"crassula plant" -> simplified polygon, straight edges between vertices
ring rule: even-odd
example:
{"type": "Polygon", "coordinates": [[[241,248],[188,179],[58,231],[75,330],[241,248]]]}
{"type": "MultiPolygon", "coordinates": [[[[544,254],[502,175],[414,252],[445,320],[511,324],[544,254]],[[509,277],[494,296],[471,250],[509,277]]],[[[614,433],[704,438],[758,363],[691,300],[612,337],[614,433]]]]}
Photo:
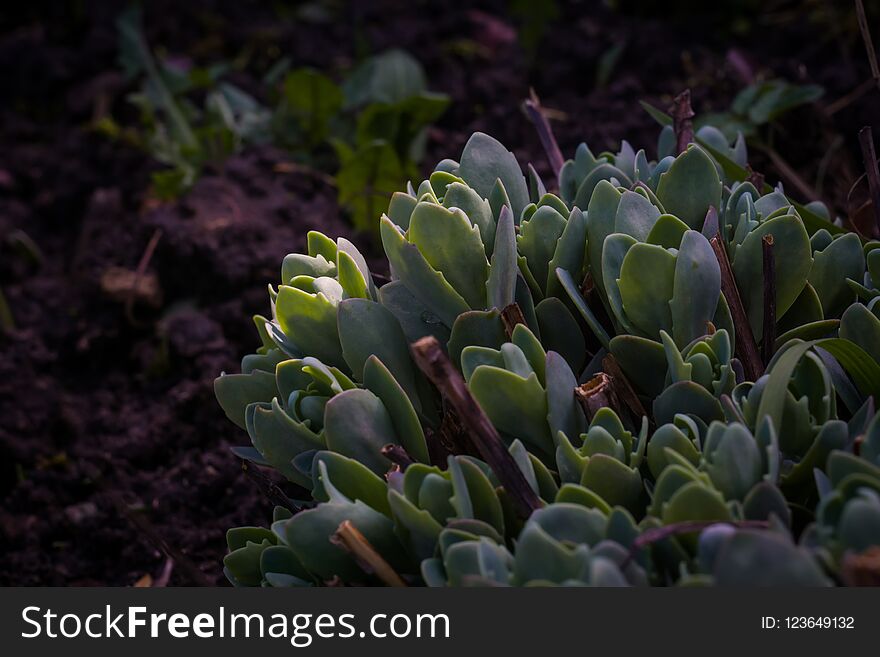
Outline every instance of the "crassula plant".
{"type": "Polygon", "coordinates": [[[270,287],[271,316],[254,318],[262,345],[242,361],[241,373],[221,375],[214,388],[227,417],[247,432],[252,445],[235,449],[251,468],[273,468],[290,483],[284,490],[271,486],[276,508],[268,526],[230,529],[225,569],[231,583],[244,586],[387,585],[824,585],[857,583],[877,578],[880,547],[880,417],[873,403],[880,389],[880,247],[836,226],[822,205],[800,206],[743,169],[749,163],[743,139],[730,144],[719,131],[704,126],[696,135],[664,127],[654,161],[624,141],[619,152],[594,154],[585,144],[559,169],[553,190],[488,134],[474,134],[458,160],[442,160],[427,179],[394,195],[379,227],[390,278],[375,276],[353,243],[311,232],[307,251],[284,258],[279,285],[270,287]]]}

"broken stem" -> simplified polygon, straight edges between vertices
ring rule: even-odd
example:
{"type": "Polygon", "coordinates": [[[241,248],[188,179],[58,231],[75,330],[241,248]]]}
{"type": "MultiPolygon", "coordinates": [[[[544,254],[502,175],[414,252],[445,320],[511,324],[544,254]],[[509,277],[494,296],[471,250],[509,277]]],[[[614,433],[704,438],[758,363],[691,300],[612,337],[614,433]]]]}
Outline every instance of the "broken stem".
{"type": "Polygon", "coordinates": [[[680,154],[686,150],[688,145],[694,141],[694,133],[692,120],[695,115],[691,106],[691,93],[688,88],[675,97],[669,111],[673,119],[673,127],[676,140],[676,154],[680,154]]]}
{"type": "Polygon", "coordinates": [[[574,393],[577,400],[581,405],[589,422],[593,419],[598,411],[602,408],[608,407],[619,413],[620,405],[614,390],[612,377],[604,372],[600,372],[585,383],[575,388],[574,393]]]}
{"type": "Polygon", "coordinates": [[[518,304],[515,302],[504,308],[501,312],[501,317],[507,337],[510,339],[517,324],[526,324],[524,316],[521,309],[518,304]]]}
{"type": "Polygon", "coordinates": [[[748,175],[746,181],[752,183],[759,193],[763,193],[765,182],[765,176],[761,173],[756,171],[749,165],[746,167],[748,175]]]}
{"type": "MultiPolygon", "coordinates": [[[[773,165],[786,180],[793,185],[805,199],[807,201],[819,200],[819,195],[817,191],[799,175],[789,163],[774,149],[757,141],[751,141],[749,147],[753,147],[767,155],[773,165]]],[[[760,192],[763,187],[756,187],[760,192]]]]}
{"type": "Polygon", "coordinates": [[[381,448],[381,454],[390,461],[400,467],[401,471],[405,471],[409,466],[416,462],[406,451],[403,447],[397,444],[388,444],[381,448]]]}
{"type": "Polygon", "coordinates": [[[547,156],[551,167],[558,180],[559,175],[564,163],[564,159],[559,148],[558,144],[537,96],[533,88],[530,92],[530,98],[525,101],[523,106],[529,118],[535,127],[539,138],[547,156]]]}
{"type": "Polygon", "coordinates": [[[742,363],[746,377],[751,381],[756,381],[763,372],[764,368],[748,318],[743,306],[727,254],[719,233],[709,240],[719,264],[721,276],[721,290],[724,295],[729,307],[735,330],[735,342],[736,352],[742,363]]]}
{"type": "Polygon", "coordinates": [[[880,175],[874,143],[872,128],[869,126],[864,126],[859,132],[859,139],[862,151],[869,187],[873,209],[878,235],[880,235],[880,175]]]}
{"type": "Polygon", "coordinates": [[[762,353],[765,368],[773,356],[776,339],[776,274],[774,248],[774,239],[772,234],[766,234],[762,239],[763,271],[763,293],[764,309],[763,320],[762,353]]]}
{"type": "Polygon", "coordinates": [[[414,360],[420,369],[435,386],[456,411],[459,420],[482,457],[498,477],[510,498],[515,510],[522,518],[526,518],[543,504],[506,448],[493,424],[467,388],[464,380],[442,348],[438,340],[432,336],[426,336],[410,345],[414,360]]]}
{"type": "Polygon", "coordinates": [[[333,544],[346,550],[351,554],[366,573],[375,575],[389,587],[403,587],[407,586],[401,577],[375,549],[366,538],[349,520],[344,520],[330,539],[333,544]]]}
{"type": "Polygon", "coordinates": [[[638,429],[643,417],[647,417],[651,418],[646,411],[633,387],[624,373],[616,359],[612,354],[608,354],[603,359],[602,363],[604,371],[611,377],[613,390],[618,398],[627,408],[630,412],[634,420],[635,428],[638,429]]]}

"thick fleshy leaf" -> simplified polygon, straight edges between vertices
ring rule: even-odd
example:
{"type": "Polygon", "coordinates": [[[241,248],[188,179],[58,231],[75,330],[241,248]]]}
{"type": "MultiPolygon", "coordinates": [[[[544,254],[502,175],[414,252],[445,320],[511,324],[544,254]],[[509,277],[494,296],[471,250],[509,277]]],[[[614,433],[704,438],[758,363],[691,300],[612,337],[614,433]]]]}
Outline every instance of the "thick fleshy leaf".
{"type": "Polygon", "coordinates": [[[465,491],[468,498],[468,514],[463,516],[461,508],[458,516],[464,518],[470,517],[487,523],[503,535],[505,526],[502,506],[494,487],[490,480],[479,467],[465,457],[450,457],[450,470],[456,494],[452,501],[455,505],[458,499],[464,496],[459,492],[459,488],[465,491]]]}
{"type": "Polygon", "coordinates": [[[332,365],[340,365],[344,363],[337,327],[336,306],[321,292],[312,294],[291,286],[281,285],[279,289],[275,307],[279,323],[283,332],[306,353],[332,365]]]}
{"type": "Polygon", "coordinates": [[[812,258],[809,238],[801,221],[794,215],[784,215],[766,221],[753,230],[736,249],[732,265],[740,295],[756,340],[763,335],[763,259],[762,240],[765,235],[773,235],[774,242],[773,251],[775,260],[777,317],[782,318],[803,290],[812,265],[812,258]]]}
{"type": "Polygon", "coordinates": [[[525,378],[511,372],[491,366],[483,366],[476,369],[469,383],[469,387],[473,395],[499,431],[521,439],[533,449],[537,449],[546,454],[552,454],[554,449],[547,422],[548,412],[546,395],[535,373],[525,378]]]}
{"type": "Polygon", "coordinates": [[[311,479],[297,470],[291,461],[299,454],[324,447],[323,441],[307,426],[294,420],[280,407],[276,399],[269,404],[254,404],[248,408],[247,429],[254,446],[271,465],[291,481],[305,487],[311,487],[311,479]]]}
{"type": "Polygon", "coordinates": [[[465,299],[472,309],[483,309],[486,305],[486,281],[488,277],[488,264],[479,232],[461,210],[448,210],[433,203],[423,202],[418,204],[412,214],[407,235],[410,242],[418,247],[419,251],[431,267],[440,272],[458,294],[465,299]]]}
{"type": "Polygon", "coordinates": [[[369,294],[369,298],[376,299],[376,291],[372,276],[365,258],[363,255],[352,242],[344,238],[340,237],[337,241],[337,245],[339,253],[345,253],[351,258],[357,267],[367,285],[369,294]]]}
{"type": "Polygon", "coordinates": [[[675,159],[668,171],[661,176],[657,188],[657,195],[667,213],[675,215],[693,229],[700,230],[709,208],[721,206],[722,184],[713,161],[700,147],[692,144],[675,159]]]}
{"type": "Polygon", "coordinates": [[[812,285],[807,283],[784,317],[777,321],[777,336],[797,329],[803,326],[824,320],[824,314],[821,301],[812,285]]]}
{"type": "Polygon", "coordinates": [[[824,250],[815,252],[813,265],[809,275],[809,280],[822,302],[825,318],[839,317],[854,299],[855,295],[846,283],[847,278],[857,280],[862,277],[865,267],[865,261],[861,242],[857,234],[850,233],[833,240],[824,250]]]}
{"type": "Polygon", "coordinates": [[[352,501],[359,500],[387,516],[391,517],[391,509],[388,501],[387,488],[385,481],[356,460],[331,451],[319,451],[313,461],[312,480],[314,485],[312,492],[314,499],[320,502],[328,502],[331,498],[324,486],[325,474],[329,479],[332,487],[352,501]]]}
{"type": "Polygon", "coordinates": [[[441,318],[433,312],[400,281],[393,281],[380,288],[378,295],[383,306],[392,312],[400,325],[409,344],[430,334],[436,337],[441,344],[445,344],[449,339],[451,328],[446,326],[441,318]]]}
{"type": "Polygon", "coordinates": [[[693,481],[680,487],[664,506],[661,518],[663,523],[667,525],[687,521],[728,521],[732,518],[721,494],[697,481],[693,481]]]}
{"type": "Polygon", "coordinates": [[[631,247],[624,258],[618,282],[623,309],[629,321],[647,336],[653,338],[659,336],[660,330],[670,330],[672,323],[672,317],[669,300],[673,298],[676,262],[676,257],[664,248],[639,242],[631,247]]]}
{"type": "Polygon", "coordinates": [[[256,370],[248,374],[236,374],[228,375],[224,374],[214,380],[214,390],[216,398],[228,418],[242,429],[246,428],[246,410],[250,404],[257,402],[269,402],[279,394],[275,375],[261,370],[256,370]]]}
{"type": "Polygon", "coordinates": [[[489,311],[469,311],[462,314],[455,322],[447,345],[450,358],[457,367],[461,367],[461,354],[464,348],[470,345],[488,347],[498,349],[507,340],[500,314],[496,309],[489,311]]]}
{"type": "Polygon", "coordinates": [[[546,285],[549,263],[556,251],[558,242],[566,226],[566,219],[553,208],[548,206],[538,208],[529,220],[522,223],[517,241],[518,250],[526,259],[527,265],[534,279],[541,285],[546,285]]]}
{"type": "Polygon", "coordinates": [[[653,434],[647,445],[647,462],[652,475],[657,479],[665,468],[673,462],[666,451],[670,450],[683,457],[696,467],[700,461],[700,454],[693,442],[679,427],[673,424],[662,424],[653,434]]]}
{"type": "Polygon", "coordinates": [[[546,285],[547,298],[564,296],[564,292],[556,274],[556,269],[561,268],[572,273],[572,275],[580,279],[584,275],[586,250],[587,226],[586,216],[580,209],[574,208],[570,213],[563,233],[557,244],[556,250],[549,264],[546,285]]]}
{"type": "Polygon", "coordinates": [[[338,255],[338,279],[340,284],[345,292],[346,297],[353,298],[370,299],[370,291],[367,283],[357,266],[354,260],[348,253],[340,251],[338,255]]]}
{"type": "Polygon", "coordinates": [[[409,228],[410,217],[418,202],[416,198],[406,193],[400,192],[395,192],[391,198],[387,215],[391,221],[405,231],[409,228]]]}
{"type": "Polygon", "coordinates": [[[611,513],[611,507],[601,496],[589,489],[578,484],[566,483],[559,490],[555,502],[565,504],[578,504],[587,508],[596,509],[605,514],[611,513]]]}
{"type": "Polygon", "coordinates": [[[512,212],[505,206],[500,215],[495,236],[495,242],[488,279],[486,283],[488,308],[502,310],[514,302],[518,272],[516,240],[512,212]]]}
{"type": "Polygon", "coordinates": [[[611,506],[620,505],[635,514],[640,513],[643,505],[641,501],[643,489],[642,480],[638,472],[614,458],[605,454],[596,454],[591,456],[582,475],[580,484],[597,494],[611,506]]]}
{"type": "Polygon", "coordinates": [[[284,530],[287,543],[307,570],[321,580],[328,581],[337,576],[344,581],[368,581],[369,577],[358,565],[352,555],[344,549],[331,543],[330,539],[343,521],[349,521],[394,568],[400,569],[407,561],[394,531],[394,526],[390,518],[359,501],[351,503],[339,502],[321,504],[316,508],[302,511],[286,522],[284,530]]]}
{"type": "Polygon", "coordinates": [[[425,463],[430,461],[425,436],[417,413],[415,404],[382,361],[372,354],[367,360],[364,367],[364,386],[379,398],[390,416],[400,443],[412,458],[425,463]]]}
{"type": "Polygon", "coordinates": [[[332,277],[336,275],[335,252],[333,261],[328,261],[321,253],[314,257],[297,253],[286,255],[282,263],[281,278],[282,284],[289,284],[292,279],[297,276],[309,276],[315,278],[323,276],[332,277]]]}
{"type": "Polygon", "coordinates": [[[383,246],[394,274],[420,302],[442,321],[447,327],[451,327],[457,316],[469,309],[468,303],[449,283],[441,273],[432,268],[416,246],[408,242],[394,225],[387,217],[383,217],[380,226],[383,246]]]}
{"type": "Polygon", "coordinates": [[[379,303],[363,299],[348,299],[340,302],[338,309],[338,329],[344,358],[357,380],[364,380],[364,365],[371,356],[376,356],[381,360],[414,403],[418,403],[418,398],[415,381],[416,374],[410,357],[406,338],[397,320],[391,312],[379,303]]]}
{"type": "Polygon", "coordinates": [[[615,219],[615,232],[623,233],[632,236],[638,241],[646,241],[660,215],[660,210],[649,201],[641,194],[625,190],[620,198],[615,219]]]}
{"type": "Polygon", "coordinates": [[[477,226],[480,230],[480,234],[487,257],[491,255],[495,240],[496,224],[489,202],[470,187],[461,183],[454,182],[447,187],[443,200],[443,206],[449,209],[457,208],[464,212],[473,225],[477,226]]]}
{"type": "Polygon", "coordinates": [[[587,245],[590,270],[597,288],[604,292],[606,288],[602,273],[602,256],[605,239],[614,232],[614,226],[618,206],[620,202],[621,194],[616,187],[607,181],[603,181],[596,185],[595,191],[589,201],[587,216],[587,245]]]}
{"type": "Polygon", "coordinates": [[[748,492],[761,480],[762,474],[761,455],[755,440],[747,428],[738,422],[726,426],[718,423],[713,423],[710,427],[704,447],[705,470],[711,479],[714,486],[728,499],[743,500],[748,492]]]}
{"type": "Polygon", "coordinates": [[[714,577],[718,586],[741,587],[745,582],[750,586],[778,587],[807,586],[828,586],[832,583],[824,574],[819,564],[805,549],[795,546],[788,538],[773,532],[763,532],[751,530],[739,530],[723,544],[715,561],[714,577]]]}
{"type": "Polygon", "coordinates": [[[677,249],[681,243],[683,237],[689,229],[688,225],[673,215],[667,214],[662,214],[656,221],[647,237],[644,241],[667,248],[677,249]]]}
{"type": "Polygon", "coordinates": [[[650,397],[655,397],[663,391],[666,375],[666,359],[663,347],[659,342],[638,336],[628,335],[620,335],[613,338],[610,342],[610,350],[628,377],[638,390],[650,397]]]}
{"type": "Polygon", "coordinates": [[[546,378],[546,391],[548,407],[548,422],[552,436],[556,436],[557,432],[561,431],[570,438],[575,438],[586,430],[586,421],[583,413],[575,399],[574,390],[577,385],[577,381],[571,369],[562,357],[551,350],[546,356],[545,374],[546,378]]]}
{"type": "Polygon", "coordinates": [[[839,333],[840,337],[850,341],[859,346],[877,362],[880,363],[880,316],[880,303],[873,303],[874,313],[867,307],[859,303],[855,303],[844,312],[841,319],[839,333]]]}
{"type": "Polygon", "coordinates": [[[587,580],[590,563],[588,549],[584,546],[570,547],[552,539],[536,526],[530,524],[521,534],[515,555],[515,583],[521,586],[534,582],[560,584],[564,582],[587,580]]]}
{"type": "Polygon", "coordinates": [[[529,199],[533,202],[537,202],[546,192],[546,187],[540,176],[530,162],[527,166],[527,171],[529,194],[529,199]]]}
{"type": "Polygon", "coordinates": [[[523,210],[529,201],[528,187],[519,165],[514,155],[495,139],[481,132],[475,132],[464,147],[460,163],[459,176],[484,198],[489,198],[496,181],[500,180],[508,195],[515,220],[519,218],[523,210]]]}
{"type": "Polygon", "coordinates": [[[669,302],[672,314],[673,336],[677,345],[682,348],[695,339],[707,333],[707,325],[714,317],[721,289],[721,281],[719,264],[709,243],[703,235],[695,231],[688,231],[682,240],[676,259],[675,269],[674,292],[669,302]]]}
{"type": "Polygon", "coordinates": [[[615,166],[606,162],[599,165],[593,169],[581,183],[579,187],[573,203],[573,207],[577,207],[583,210],[588,207],[595,190],[600,183],[604,181],[626,187],[632,187],[632,181],[625,173],[615,166]]]}
{"type": "Polygon", "coordinates": [[[307,234],[307,245],[308,255],[314,257],[320,256],[330,263],[335,263],[338,255],[337,243],[319,231],[309,231],[307,234]]]}
{"type": "Polygon", "coordinates": [[[388,491],[389,500],[395,523],[395,530],[416,560],[421,561],[430,557],[435,553],[438,538],[443,527],[427,510],[419,508],[394,489],[388,491]]]}
{"type": "Polygon", "coordinates": [[[768,371],[769,375],[760,398],[757,417],[769,417],[776,431],[781,431],[789,382],[800,360],[813,346],[819,346],[832,354],[853,379],[863,396],[872,395],[876,398],[880,398],[880,365],[854,343],[840,338],[832,338],[815,341],[792,344],[774,358],[768,371]]]}
{"type": "Polygon", "coordinates": [[[572,302],[603,347],[607,348],[610,340],[608,334],[583,297],[576,283],[572,278],[570,273],[560,268],[556,270],[558,279],[572,302]]]}
{"type": "Polygon", "coordinates": [[[722,420],[724,416],[720,403],[713,395],[700,385],[691,381],[680,381],[666,388],[654,401],[653,409],[655,420],[658,424],[672,423],[677,413],[693,415],[708,423],[714,420],[722,420]]]}
{"type": "Polygon", "coordinates": [[[629,333],[637,333],[638,331],[628,319],[624,310],[619,284],[624,260],[630,248],[638,243],[633,237],[620,233],[613,233],[606,238],[603,246],[601,266],[608,306],[611,312],[612,318],[623,331],[629,333]]]}
{"type": "Polygon", "coordinates": [[[579,324],[567,307],[559,298],[552,296],[545,299],[538,304],[535,310],[540,330],[541,342],[547,351],[555,351],[563,357],[573,371],[580,372],[585,364],[586,354],[586,343],[579,324]]]}
{"type": "MultiPolygon", "coordinates": [[[[247,586],[256,587],[262,584],[263,576],[260,567],[261,558],[264,552],[274,546],[274,541],[265,538],[260,541],[248,541],[243,545],[233,550],[223,558],[224,569],[231,582],[236,586],[247,586]]],[[[250,528],[237,528],[241,529],[252,529],[250,528]]]]}
{"type": "Polygon", "coordinates": [[[400,444],[391,417],[379,398],[369,390],[361,389],[352,389],[335,396],[326,404],[324,432],[327,448],[356,460],[363,464],[377,474],[382,475],[388,470],[390,463],[381,453],[382,447],[390,443],[400,444]]]}

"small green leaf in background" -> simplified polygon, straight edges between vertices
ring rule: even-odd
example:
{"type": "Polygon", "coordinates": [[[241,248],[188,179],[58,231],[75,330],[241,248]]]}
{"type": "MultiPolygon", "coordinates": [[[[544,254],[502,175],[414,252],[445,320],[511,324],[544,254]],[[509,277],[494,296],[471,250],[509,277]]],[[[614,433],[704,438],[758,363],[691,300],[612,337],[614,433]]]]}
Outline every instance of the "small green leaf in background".
{"type": "Polygon", "coordinates": [[[404,51],[395,49],[369,58],[353,71],[342,87],[345,97],[345,106],[349,108],[366,105],[372,103],[398,103],[427,90],[427,84],[425,74],[420,64],[410,55],[404,51]]]}
{"type": "Polygon", "coordinates": [[[301,68],[289,73],[284,80],[282,105],[279,111],[288,112],[301,128],[307,143],[315,146],[328,138],[330,121],[336,116],[343,104],[343,94],[340,88],[330,79],[318,71],[308,68],[301,68]]]}
{"type": "Polygon", "coordinates": [[[405,182],[405,175],[399,158],[390,143],[380,140],[375,140],[354,150],[336,148],[342,162],[336,180],[340,202],[351,210],[354,226],[361,230],[377,230],[378,220],[390,197],[405,182]]]}

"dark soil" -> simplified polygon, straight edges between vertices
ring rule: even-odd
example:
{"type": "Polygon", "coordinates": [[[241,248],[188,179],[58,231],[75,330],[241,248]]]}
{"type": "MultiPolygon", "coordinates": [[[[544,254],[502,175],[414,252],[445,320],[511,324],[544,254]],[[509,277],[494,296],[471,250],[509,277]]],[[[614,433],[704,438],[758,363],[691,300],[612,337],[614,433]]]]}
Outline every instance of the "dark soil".
{"type": "MultiPolygon", "coordinates": [[[[21,8],[0,21],[0,282],[15,318],[15,328],[0,341],[0,585],[132,585],[146,574],[157,578],[169,556],[175,561],[170,584],[221,584],[225,529],[238,524],[265,524],[271,507],[228,449],[248,438],[226,420],[213,398],[212,381],[221,371],[237,371],[239,358],[257,345],[251,316],[269,311],[265,285],[276,281],[282,256],[303,247],[308,229],[351,236],[331,186],[317,177],[291,171],[292,155],[268,148],[249,150],[210,172],[179,203],[157,204],[149,193],[150,173],[158,167],[146,154],[90,130],[93,117],[107,110],[124,123],[135,121],[116,62],[114,17],[121,3],[68,3],[21,8]],[[148,293],[131,302],[110,290],[123,271],[135,271],[151,241],[157,246],[140,279],[148,293]],[[38,245],[43,260],[34,263],[6,242],[21,229],[38,245]]],[[[617,146],[620,138],[651,146],[658,129],[637,104],[643,98],[665,107],[673,93],[690,86],[697,112],[723,109],[750,74],[770,74],[825,85],[825,104],[799,110],[784,119],[776,146],[802,178],[814,185],[823,166],[822,194],[840,213],[847,210],[847,194],[861,171],[856,130],[879,115],[878,93],[873,89],[831,116],[823,109],[869,79],[868,67],[857,32],[831,41],[806,12],[772,28],[758,21],[745,37],[726,36],[704,15],[700,23],[611,13],[601,2],[560,2],[560,15],[532,58],[527,56],[503,1],[438,12],[421,3],[353,3],[335,22],[304,25],[268,10],[269,2],[148,2],[145,21],[150,42],[203,63],[251,52],[251,62],[234,81],[259,95],[259,73],[279,54],[334,72],[345,68],[362,53],[394,46],[407,49],[424,63],[432,88],[452,95],[453,105],[432,133],[426,167],[441,157],[456,156],[473,130],[488,131],[546,173],[545,157],[519,105],[533,85],[545,105],[561,113],[553,125],[566,155],[583,139],[597,152],[617,146]],[[596,70],[601,56],[622,39],[628,44],[607,85],[596,88],[596,70]],[[727,55],[732,45],[745,57],[746,68],[727,55]]],[[[781,172],[757,154],[752,165],[776,182],[781,172]]],[[[363,236],[354,238],[368,254],[376,251],[363,236]]]]}

